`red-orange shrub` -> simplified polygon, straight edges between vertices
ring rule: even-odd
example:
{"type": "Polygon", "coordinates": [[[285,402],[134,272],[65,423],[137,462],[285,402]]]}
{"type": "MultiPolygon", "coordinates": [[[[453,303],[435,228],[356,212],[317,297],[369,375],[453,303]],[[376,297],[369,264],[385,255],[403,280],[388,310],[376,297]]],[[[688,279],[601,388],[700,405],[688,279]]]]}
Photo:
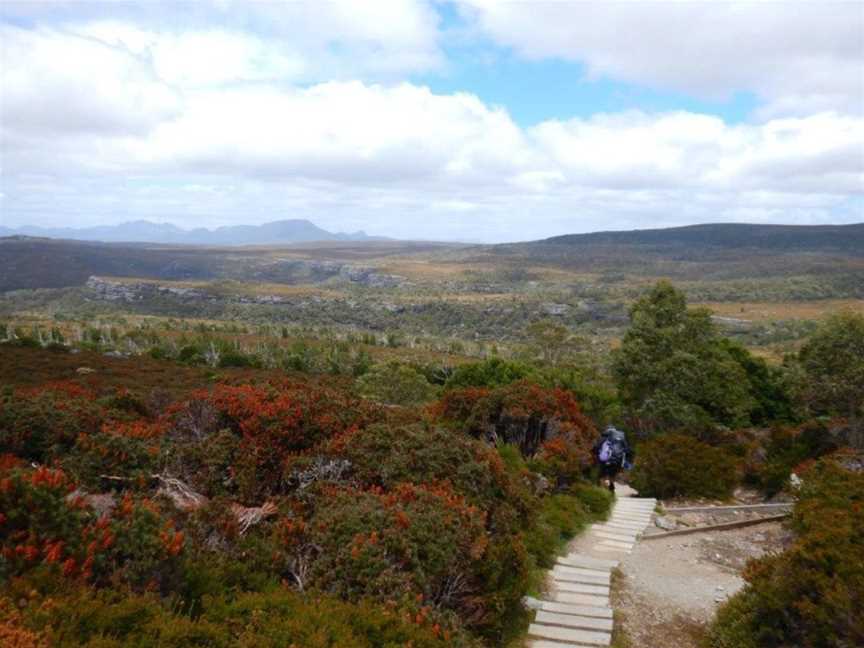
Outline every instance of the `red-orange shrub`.
{"type": "Polygon", "coordinates": [[[591,448],[596,432],[592,422],[583,414],[572,392],[557,388],[545,388],[527,381],[521,381],[492,390],[473,388],[449,391],[430,410],[433,418],[476,437],[494,443],[502,442],[517,445],[524,456],[536,456],[539,452],[542,458],[567,457],[567,470],[582,469],[590,464],[591,448]]]}

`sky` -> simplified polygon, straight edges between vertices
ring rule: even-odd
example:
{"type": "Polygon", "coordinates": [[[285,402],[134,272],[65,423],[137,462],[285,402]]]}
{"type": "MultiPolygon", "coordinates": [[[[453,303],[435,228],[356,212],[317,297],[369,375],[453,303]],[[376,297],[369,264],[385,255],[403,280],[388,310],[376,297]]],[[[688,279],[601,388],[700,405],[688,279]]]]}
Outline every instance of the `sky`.
{"type": "Polygon", "coordinates": [[[366,0],[267,1],[213,0],[170,2],[6,0],[0,6],[0,226],[89,226],[143,219],[191,228],[306,218],[331,231],[357,231],[399,238],[497,242],[538,239],[559,234],[721,222],[813,224],[864,222],[864,0],[728,1],[713,0],[620,1],[366,0]]]}

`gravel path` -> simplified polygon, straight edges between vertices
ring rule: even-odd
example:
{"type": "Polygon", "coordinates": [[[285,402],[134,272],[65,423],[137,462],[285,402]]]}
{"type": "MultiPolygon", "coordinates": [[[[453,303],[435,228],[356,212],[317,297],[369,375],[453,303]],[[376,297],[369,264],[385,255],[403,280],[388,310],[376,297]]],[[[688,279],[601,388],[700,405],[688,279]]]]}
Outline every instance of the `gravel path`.
{"type": "Polygon", "coordinates": [[[623,629],[634,647],[647,646],[654,648],[698,648],[698,637],[721,603],[745,585],[740,573],[747,559],[761,555],[782,545],[787,534],[780,523],[771,523],[763,525],[730,531],[700,533],[636,544],[632,552],[621,561],[620,570],[622,575],[614,587],[612,604],[622,621],[623,629]]]}

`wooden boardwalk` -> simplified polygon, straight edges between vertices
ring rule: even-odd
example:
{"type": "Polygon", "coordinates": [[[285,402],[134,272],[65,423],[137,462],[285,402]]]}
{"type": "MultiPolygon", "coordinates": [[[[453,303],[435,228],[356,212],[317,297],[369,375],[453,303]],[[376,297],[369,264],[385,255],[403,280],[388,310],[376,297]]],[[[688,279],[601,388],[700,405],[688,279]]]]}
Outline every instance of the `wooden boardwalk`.
{"type": "Polygon", "coordinates": [[[606,522],[594,525],[572,543],[568,554],[557,559],[557,563],[550,574],[550,588],[546,599],[539,602],[534,622],[529,626],[527,646],[531,648],[590,648],[610,645],[613,628],[613,611],[610,605],[610,590],[611,572],[630,551],[651,521],[656,503],[654,499],[634,497],[632,489],[618,485],[618,494],[609,518],[606,522]]]}

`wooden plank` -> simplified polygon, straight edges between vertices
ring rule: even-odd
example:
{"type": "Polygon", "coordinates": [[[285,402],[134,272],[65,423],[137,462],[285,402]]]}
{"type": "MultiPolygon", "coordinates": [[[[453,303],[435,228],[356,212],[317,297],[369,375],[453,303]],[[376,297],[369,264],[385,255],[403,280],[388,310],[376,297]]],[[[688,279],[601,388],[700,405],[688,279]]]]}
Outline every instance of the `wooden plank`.
{"type": "Polygon", "coordinates": [[[784,514],[748,520],[743,520],[709,526],[691,527],[660,533],[643,535],[641,540],[653,540],[704,532],[731,530],[757,525],[765,523],[781,521],[789,517],[789,513],[784,514]]]}
{"type": "Polygon", "coordinates": [[[532,623],[529,627],[528,636],[555,640],[555,641],[580,643],[595,646],[608,646],[611,642],[611,634],[606,632],[591,631],[532,623]]]}
{"type": "Polygon", "coordinates": [[[588,617],[576,615],[562,614],[542,610],[537,612],[535,619],[535,623],[547,625],[559,625],[559,626],[611,632],[613,628],[613,619],[605,619],[593,617],[588,617]]]}
{"type": "Polygon", "coordinates": [[[541,609],[546,611],[564,614],[568,614],[609,619],[613,619],[613,612],[611,608],[607,607],[603,607],[571,604],[545,600],[540,602],[541,609]]]}

